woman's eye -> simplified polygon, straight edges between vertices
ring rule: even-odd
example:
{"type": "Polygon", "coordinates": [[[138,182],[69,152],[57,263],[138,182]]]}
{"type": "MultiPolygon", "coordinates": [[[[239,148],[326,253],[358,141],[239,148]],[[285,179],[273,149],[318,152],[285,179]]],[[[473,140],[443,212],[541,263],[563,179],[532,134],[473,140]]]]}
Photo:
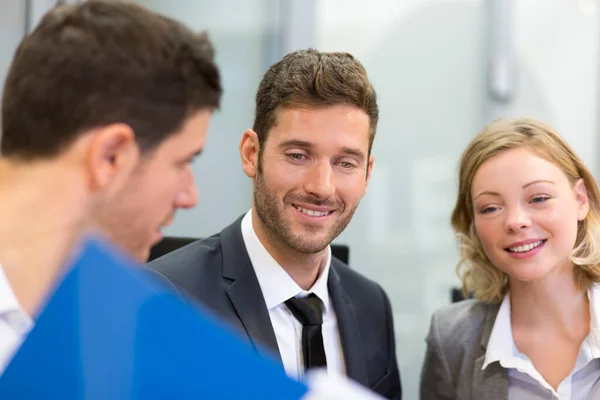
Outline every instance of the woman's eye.
{"type": "Polygon", "coordinates": [[[488,207],[485,207],[480,210],[480,213],[483,214],[488,214],[493,212],[497,210],[497,207],[493,207],[492,206],[488,207]]]}
{"type": "Polygon", "coordinates": [[[546,201],[550,198],[546,196],[536,196],[530,201],[533,203],[541,203],[546,201]]]}

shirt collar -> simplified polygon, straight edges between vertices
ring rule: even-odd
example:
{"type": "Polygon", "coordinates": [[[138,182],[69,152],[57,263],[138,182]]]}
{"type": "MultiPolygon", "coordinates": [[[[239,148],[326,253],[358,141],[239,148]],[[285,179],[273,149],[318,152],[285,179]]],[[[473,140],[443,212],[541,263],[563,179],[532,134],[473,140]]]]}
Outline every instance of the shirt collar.
{"type": "Polygon", "coordinates": [[[252,209],[246,213],[241,224],[241,228],[245,246],[254,269],[265,300],[266,306],[270,310],[278,306],[293,297],[306,297],[312,292],[322,300],[324,307],[324,313],[328,313],[330,306],[330,300],[327,285],[331,259],[331,249],[328,245],[327,251],[321,263],[319,277],[312,287],[307,291],[303,290],[276,261],[266,249],[260,241],[253,228],[252,221],[252,209]]]}
{"type": "Polygon", "coordinates": [[[25,312],[19,303],[9,282],[3,269],[0,263],[0,319],[4,319],[18,334],[23,335],[27,334],[33,325],[33,321],[29,315],[25,312]]]}
{"type": "Polygon", "coordinates": [[[518,350],[515,345],[512,334],[510,307],[510,298],[508,293],[504,298],[498,311],[488,343],[484,361],[482,369],[484,369],[490,364],[497,361],[502,363],[518,355],[518,350]]]}
{"type": "Polygon", "coordinates": [[[3,269],[0,263],[0,315],[8,312],[21,310],[20,305],[9,282],[3,269]]]}
{"type": "Polygon", "coordinates": [[[591,354],[593,358],[600,358],[600,284],[594,283],[588,290],[588,297],[590,305],[590,325],[589,342],[591,349],[591,354]]]}
{"type": "MultiPolygon", "coordinates": [[[[515,368],[520,369],[519,367],[527,357],[519,351],[515,344],[512,332],[510,306],[510,297],[508,293],[504,298],[497,315],[489,340],[482,369],[484,369],[490,364],[497,361],[505,368],[515,368]]],[[[584,358],[578,357],[577,364],[582,363],[586,363],[592,359],[600,358],[600,284],[593,284],[587,293],[589,301],[590,311],[590,332],[587,339],[582,342],[580,355],[584,358]]]]}

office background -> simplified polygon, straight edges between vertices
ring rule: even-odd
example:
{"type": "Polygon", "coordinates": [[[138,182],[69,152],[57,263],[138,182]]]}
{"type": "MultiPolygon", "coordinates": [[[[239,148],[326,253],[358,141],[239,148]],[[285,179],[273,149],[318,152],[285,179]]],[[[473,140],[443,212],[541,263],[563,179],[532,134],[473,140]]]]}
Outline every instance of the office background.
{"type": "MultiPolygon", "coordinates": [[[[254,94],[265,70],[284,54],[297,48],[314,47],[323,51],[349,51],[363,62],[378,92],[381,117],[373,152],[376,161],[370,187],[349,228],[335,241],[350,246],[350,266],[381,284],[388,291],[394,311],[398,358],[406,399],[418,398],[418,380],[425,346],[424,339],[433,309],[450,302],[450,289],[459,284],[455,271],[457,252],[449,221],[456,190],[456,168],[462,149],[484,124],[502,115],[538,117],[552,123],[577,151],[597,177],[600,170],[599,154],[598,99],[600,12],[598,0],[172,0],[138,0],[143,5],[178,19],[195,29],[208,31],[216,46],[225,89],[222,107],[212,122],[205,152],[194,166],[201,201],[196,209],[180,212],[166,235],[200,237],[215,233],[251,207],[251,181],[242,173],[237,148],[242,132],[253,124],[254,94]]],[[[4,77],[15,48],[22,37],[56,1],[52,0],[0,0],[0,77],[4,77]]]]}

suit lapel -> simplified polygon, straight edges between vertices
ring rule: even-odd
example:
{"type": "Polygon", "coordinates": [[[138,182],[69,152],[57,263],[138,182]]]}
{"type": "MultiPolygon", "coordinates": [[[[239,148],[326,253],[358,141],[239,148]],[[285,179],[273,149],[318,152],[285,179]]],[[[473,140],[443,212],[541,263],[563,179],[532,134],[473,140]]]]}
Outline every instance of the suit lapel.
{"type": "Polygon", "coordinates": [[[338,266],[336,260],[332,259],[329,277],[328,278],[328,287],[337,320],[338,328],[343,351],[347,376],[368,387],[368,374],[366,366],[366,357],[356,314],[354,308],[348,298],[336,270],[338,266]]]}
{"type": "Polygon", "coordinates": [[[473,380],[472,384],[473,392],[472,398],[484,400],[504,400],[508,399],[508,371],[497,362],[492,363],[482,370],[485,358],[485,354],[493,326],[499,309],[499,305],[494,305],[490,307],[482,326],[482,333],[480,343],[480,351],[479,356],[474,363],[473,380]]]}
{"type": "Polygon", "coordinates": [[[235,222],[221,232],[221,241],[223,261],[223,277],[232,282],[226,292],[247,334],[257,351],[263,356],[270,358],[275,358],[282,363],[275,335],[262,291],[247,252],[241,231],[242,216],[235,222]]]}
{"type": "Polygon", "coordinates": [[[482,368],[485,356],[482,356],[475,360],[474,366],[473,387],[473,392],[472,399],[483,400],[504,400],[508,399],[508,381],[507,370],[501,366],[498,362],[493,363],[487,366],[485,370],[482,370],[482,368]]]}

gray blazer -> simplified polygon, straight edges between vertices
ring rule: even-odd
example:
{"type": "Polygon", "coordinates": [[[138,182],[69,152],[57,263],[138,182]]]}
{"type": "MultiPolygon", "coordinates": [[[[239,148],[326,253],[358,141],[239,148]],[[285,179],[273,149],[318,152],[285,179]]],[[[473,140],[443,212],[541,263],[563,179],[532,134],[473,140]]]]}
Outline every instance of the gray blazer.
{"type": "Polygon", "coordinates": [[[442,308],[436,311],[432,317],[430,330],[426,340],[427,348],[421,377],[420,392],[422,400],[506,400],[508,396],[508,372],[496,362],[489,365],[486,369],[482,370],[486,349],[499,307],[499,306],[472,300],[465,300],[442,308]]]}

